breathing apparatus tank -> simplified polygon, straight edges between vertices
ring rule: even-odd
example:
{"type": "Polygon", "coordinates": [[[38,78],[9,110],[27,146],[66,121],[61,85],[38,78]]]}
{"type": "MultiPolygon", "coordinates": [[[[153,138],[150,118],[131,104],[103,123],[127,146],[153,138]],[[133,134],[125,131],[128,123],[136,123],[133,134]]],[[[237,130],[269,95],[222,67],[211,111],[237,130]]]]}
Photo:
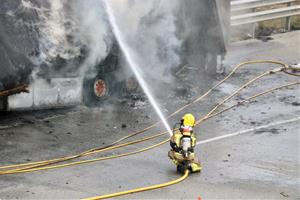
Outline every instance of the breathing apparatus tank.
{"type": "Polygon", "coordinates": [[[189,137],[183,137],[181,141],[182,150],[183,152],[183,156],[187,158],[189,155],[189,150],[191,147],[191,138],[189,137]]]}

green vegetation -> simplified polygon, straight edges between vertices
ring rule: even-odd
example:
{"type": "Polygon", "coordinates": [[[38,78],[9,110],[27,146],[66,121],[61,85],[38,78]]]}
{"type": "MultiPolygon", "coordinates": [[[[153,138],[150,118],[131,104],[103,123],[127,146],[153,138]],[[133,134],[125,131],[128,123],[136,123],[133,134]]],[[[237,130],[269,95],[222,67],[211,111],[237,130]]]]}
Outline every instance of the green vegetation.
{"type": "MultiPolygon", "coordinates": [[[[285,29],[288,29],[287,18],[280,18],[282,19],[277,19],[260,22],[258,24],[256,32],[256,36],[262,36],[269,35],[273,33],[284,32],[289,31],[285,29]]],[[[298,15],[296,16],[294,16],[290,17],[290,30],[300,30],[300,16],[298,15]]],[[[266,10],[274,9],[288,6],[285,4],[277,4],[279,5],[260,7],[262,8],[258,8],[255,10],[256,12],[266,10]]],[[[300,3],[293,3],[298,5],[300,3]]]]}

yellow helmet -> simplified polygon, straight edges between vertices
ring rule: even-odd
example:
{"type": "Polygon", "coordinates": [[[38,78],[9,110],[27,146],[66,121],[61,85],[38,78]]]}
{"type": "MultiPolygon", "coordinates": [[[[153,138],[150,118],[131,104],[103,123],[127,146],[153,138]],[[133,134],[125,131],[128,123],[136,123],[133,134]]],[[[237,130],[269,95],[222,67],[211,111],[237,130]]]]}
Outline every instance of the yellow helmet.
{"type": "Polygon", "coordinates": [[[188,113],[190,114],[185,114],[182,119],[183,121],[183,125],[185,126],[189,126],[193,127],[195,124],[195,118],[192,114],[188,113]]]}

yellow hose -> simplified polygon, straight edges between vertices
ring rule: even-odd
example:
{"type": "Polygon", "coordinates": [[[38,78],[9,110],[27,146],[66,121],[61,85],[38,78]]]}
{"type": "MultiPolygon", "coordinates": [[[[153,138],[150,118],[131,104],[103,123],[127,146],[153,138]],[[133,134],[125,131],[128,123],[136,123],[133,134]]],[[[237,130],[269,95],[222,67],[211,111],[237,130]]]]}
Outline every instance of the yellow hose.
{"type": "MultiPolygon", "coordinates": [[[[176,181],[169,182],[162,184],[155,185],[147,187],[139,188],[136,189],[119,192],[109,194],[105,195],[87,198],[83,199],[84,200],[94,200],[111,198],[124,195],[140,192],[144,192],[144,191],[156,189],[166,187],[180,182],[188,177],[189,171],[187,170],[184,175],[184,176],[179,179],[175,180],[176,181]]],[[[235,107],[243,104],[255,98],[274,91],[277,90],[282,89],[282,88],[296,85],[300,84],[299,80],[298,82],[295,82],[283,85],[284,86],[275,87],[259,93],[249,97],[240,102],[225,109],[217,113],[208,115],[207,116],[203,121],[220,114],[235,107]]]]}
{"type": "Polygon", "coordinates": [[[166,143],[171,139],[167,139],[163,141],[149,147],[144,148],[139,150],[127,153],[116,155],[104,157],[97,158],[88,160],[78,161],[76,162],[63,164],[51,166],[42,167],[30,169],[18,170],[11,170],[5,171],[0,173],[0,175],[17,174],[31,172],[45,170],[60,168],[77,165],[89,163],[106,160],[123,157],[140,153],[153,149],[166,143]]]}
{"type": "Polygon", "coordinates": [[[263,77],[268,75],[273,74],[277,72],[282,71],[282,68],[275,68],[275,69],[267,71],[260,75],[252,79],[245,84],[240,87],[240,88],[230,95],[223,100],[219,103],[209,112],[202,118],[196,122],[196,124],[200,124],[201,122],[205,120],[212,114],[222,105],[230,99],[234,97],[236,95],[242,90],[254,82],[263,77]]]}
{"type": "MultiPolygon", "coordinates": [[[[28,167],[15,169],[18,171],[21,170],[24,170],[32,168],[39,167],[47,165],[57,163],[55,162],[60,162],[76,158],[81,156],[76,155],[74,156],[73,156],[62,158],[52,160],[37,162],[35,162],[39,164],[35,165],[31,165],[28,167]]],[[[217,107],[224,103],[227,100],[231,98],[235,95],[246,86],[258,79],[270,73],[267,73],[270,72],[276,72],[273,70],[271,70],[267,72],[253,79],[249,82],[243,86],[234,94],[226,98],[224,102],[223,100],[223,103],[220,103],[217,107]]],[[[134,143],[129,142],[131,143],[127,143],[120,145],[118,145],[113,148],[109,147],[105,149],[101,148],[100,149],[93,152],[91,152],[87,151],[82,153],[84,155],[88,155],[99,152],[105,151],[110,149],[119,148],[125,146],[127,146],[134,143]]],[[[248,61],[237,66],[233,71],[246,64],[249,64],[248,61]]],[[[216,108],[214,108],[211,113],[208,113],[204,119],[201,119],[201,121],[197,123],[199,124],[202,121],[213,112],[216,108]]],[[[230,75],[230,73],[227,77],[217,84],[218,85],[228,78],[230,75]]],[[[22,164],[20,165],[14,165],[15,168],[15,166],[27,166],[30,164],[22,164]]],[[[141,139],[143,140],[139,140],[133,142],[136,143],[137,143],[145,140],[141,139]]],[[[287,69],[286,65],[285,65],[281,63],[284,69],[287,69]]],[[[160,133],[162,134],[156,134],[158,135],[154,137],[157,137],[162,135],[165,133],[160,133]]],[[[2,171],[0,174],[4,174],[8,171],[2,171]]],[[[6,169],[13,166],[9,166],[5,167],[1,167],[6,169]]],[[[280,67],[279,69],[278,67],[276,71],[279,71],[280,67]]],[[[9,170],[9,172],[12,172],[14,170],[9,170]]],[[[195,101],[199,100],[200,99],[196,99],[195,101]]],[[[209,93],[204,94],[205,95],[209,93]]],[[[251,63],[253,62],[252,60],[251,63]]]]}
{"type": "MultiPolygon", "coordinates": [[[[149,140],[154,139],[158,137],[166,134],[167,132],[167,131],[162,133],[156,134],[152,136],[126,143],[110,147],[106,149],[102,149],[92,152],[87,153],[86,155],[90,155],[104,151],[109,150],[117,149],[118,148],[127,146],[138,143],[149,140]]],[[[39,163],[35,165],[31,165],[28,167],[19,168],[11,170],[4,171],[0,171],[0,175],[7,174],[8,171],[11,175],[11,172],[18,171],[26,170],[26,172],[32,172],[28,169],[39,168],[45,166],[45,165],[54,164],[56,163],[56,160],[52,160],[54,161],[50,163],[39,163]]],[[[69,166],[71,165],[67,165],[65,166],[69,166]]],[[[36,171],[38,170],[33,170],[36,171]]],[[[45,169],[47,169],[46,167],[45,169]]]]}
{"type": "Polygon", "coordinates": [[[84,200],[95,200],[111,198],[124,195],[141,192],[157,189],[173,185],[179,183],[187,178],[189,174],[189,172],[190,171],[186,170],[183,176],[178,179],[168,182],[151,186],[140,188],[138,188],[130,190],[119,192],[116,193],[99,196],[87,198],[82,199],[84,200]]]}
{"type": "MultiPolygon", "coordinates": [[[[293,76],[295,76],[300,77],[300,75],[296,73],[290,72],[289,73],[288,69],[282,71],[285,73],[293,76]]],[[[290,70],[298,71],[299,73],[300,69],[296,69],[290,68],[290,70]]]]}
{"type": "MultiPolygon", "coordinates": [[[[32,166],[25,168],[19,168],[14,170],[2,171],[1,170],[0,175],[8,174],[21,173],[31,172],[36,171],[59,168],[76,165],[94,162],[99,161],[116,158],[130,155],[146,151],[161,145],[169,141],[168,139],[157,145],[154,145],[144,149],[142,149],[136,152],[128,153],[115,156],[103,157],[95,159],[89,160],[81,161],[65,164],[46,167],[38,166],[32,166]],[[36,169],[31,169],[34,168],[36,169]]],[[[213,112],[209,112],[201,121],[202,122],[210,118],[220,114],[238,105],[246,102],[246,100],[249,100],[267,93],[286,87],[294,85],[299,84],[299,82],[293,82],[295,83],[286,84],[282,86],[269,89],[244,100],[244,102],[239,102],[239,103],[235,105],[225,109],[217,113],[213,114],[213,112]]],[[[167,133],[167,130],[166,132],[160,133],[143,139],[130,142],[123,144],[117,145],[109,148],[109,149],[113,149],[118,148],[124,146],[126,146],[144,141],[155,138],[159,136],[161,136],[167,133]]],[[[226,98],[227,100],[231,98],[240,91],[241,88],[244,88],[245,85],[248,85],[254,81],[250,81],[247,83],[239,89],[234,93],[226,98]]],[[[269,74],[267,73],[263,73],[263,74],[259,76],[257,77],[263,77],[262,75],[266,74],[269,74]]],[[[94,152],[90,152],[89,154],[97,153],[96,151],[94,152]]],[[[222,105],[225,101],[223,99],[222,103],[222,105]]],[[[104,151],[102,150],[98,150],[98,152],[104,151]]],[[[217,105],[220,106],[221,102],[217,105]]],[[[195,125],[199,125],[199,121],[198,123],[195,125]]]]}
{"type": "MultiPolygon", "coordinates": [[[[53,164],[64,161],[69,160],[76,158],[81,157],[81,155],[85,155],[84,156],[92,154],[122,147],[148,140],[147,138],[145,139],[137,140],[135,141],[119,145],[108,147],[104,149],[105,148],[97,148],[100,150],[93,149],[93,151],[89,150],[77,155],[66,157],[50,160],[43,161],[24,164],[1,167],[6,169],[16,167],[25,166],[29,166],[29,167],[14,169],[15,170],[2,171],[1,170],[0,175],[2,174],[13,173],[14,171],[27,170],[24,172],[31,172],[28,169],[45,166],[46,165],[53,164]]],[[[282,70],[283,69],[288,69],[288,66],[283,63],[275,61],[250,61],[239,64],[235,67],[232,72],[216,85],[211,89],[203,95],[191,103],[186,105],[190,105],[193,103],[198,101],[202,98],[209,94],[213,89],[222,83],[226,80],[239,68],[244,65],[249,64],[262,62],[273,63],[282,65],[282,68],[278,68],[271,70],[270,70],[251,80],[240,88],[240,89],[228,97],[220,103],[207,114],[204,118],[200,119],[197,123],[198,124],[207,119],[207,117],[211,115],[214,111],[228,100],[238,93],[247,86],[262,77],[282,70]]],[[[161,136],[165,134],[165,132],[149,137],[149,139],[151,139],[161,136]]],[[[66,165],[59,165],[59,167],[64,166],[71,166],[68,164],[64,164],[66,165]]],[[[49,168],[45,167],[41,169],[47,169],[49,168]]],[[[177,111],[173,113],[173,114],[177,112],[177,111]]],[[[79,162],[74,162],[77,163],[79,162]]],[[[33,170],[36,171],[38,170],[33,170]]]]}
{"type": "MultiPolygon", "coordinates": [[[[178,181],[175,180],[174,183],[170,184],[171,182],[151,186],[142,188],[139,188],[131,190],[120,192],[105,195],[88,198],[84,199],[85,200],[94,200],[110,198],[140,192],[156,189],[168,186],[174,184],[178,183],[188,177],[189,172],[190,171],[186,170],[185,174],[182,178],[182,180],[178,181]]],[[[229,99],[236,95],[239,92],[253,82],[266,75],[280,71],[280,69],[278,70],[276,69],[269,72],[263,73],[263,74],[248,82],[248,83],[244,85],[234,93],[225,99],[211,110],[206,116],[199,121],[198,120],[197,125],[211,117],[216,110],[229,99]]],[[[224,112],[236,106],[246,102],[252,99],[270,92],[286,87],[294,85],[299,84],[300,82],[296,82],[273,88],[263,92],[259,93],[248,98],[241,102],[215,114],[214,116],[215,116],[224,112]]]]}
{"type": "Polygon", "coordinates": [[[292,86],[297,85],[299,85],[300,84],[299,80],[298,82],[289,83],[281,86],[272,88],[256,94],[247,98],[246,98],[243,100],[237,103],[216,113],[212,114],[208,117],[206,119],[214,117],[227,111],[233,108],[244,104],[247,103],[253,99],[268,93],[270,93],[276,90],[282,89],[283,88],[292,86]]]}
{"type": "MultiPolygon", "coordinates": [[[[27,163],[23,164],[0,167],[0,169],[6,169],[24,166],[29,166],[29,167],[13,169],[14,170],[1,171],[0,174],[10,174],[30,172],[64,167],[105,160],[121,157],[127,156],[143,152],[155,148],[168,142],[169,139],[163,141],[159,143],[143,149],[132,152],[111,156],[104,157],[93,159],[58,165],[42,167],[41,166],[50,164],[54,164],[56,162],[60,162],[88,155],[131,145],[137,143],[145,141],[164,135],[167,132],[160,133],[149,137],[122,144],[114,145],[124,140],[144,132],[156,126],[159,122],[158,122],[142,130],[129,135],[120,139],[108,146],[103,148],[97,148],[91,149],[76,155],[55,159],[43,161],[27,163]]],[[[190,103],[182,107],[170,115],[169,114],[168,118],[178,113],[187,107],[197,102],[206,96],[211,92],[218,86],[224,82],[238,69],[242,66],[249,64],[260,63],[269,63],[278,64],[282,66],[281,68],[277,68],[268,71],[252,79],[242,86],[232,94],[227,97],[219,103],[201,119],[197,121],[196,125],[198,125],[209,118],[213,117],[242,104],[246,103],[251,100],[257,97],[282,88],[295,85],[300,83],[300,82],[296,82],[273,88],[254,95],[230,107],[216,113],[215,112],[220,106],[233,97],[246,87],[252,83],[263,77],[277,72],[282,71],[291,75],[298,76],[300,75],[287,71],[292,68],[281,62],[273,61],[262,61],[248,61],[240,64],[235,67],[232,72],[216,85],[208,91],[206,93],[190,103]]],[[[115,193],[96,197],[88,198],[86,199],[99,199],[110,198],[133,193],[156,189],[172,185],[180,182],[187,178],[189,171],[187,170],[184,175],[180,178],[176,180],[169,182],[165,183],[142,188],[139,188],[122,192],[115,193]]]]}

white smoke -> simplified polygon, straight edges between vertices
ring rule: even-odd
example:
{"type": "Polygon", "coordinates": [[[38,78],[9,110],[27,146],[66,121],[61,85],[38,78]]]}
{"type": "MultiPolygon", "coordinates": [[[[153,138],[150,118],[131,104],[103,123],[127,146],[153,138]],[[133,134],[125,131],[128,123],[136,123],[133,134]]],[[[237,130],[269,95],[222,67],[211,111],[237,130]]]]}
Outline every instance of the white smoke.
{"type": "Polygon", "coordinates": [[[80,54],[80,47],[70,44],[67,39],[67,36],[71,34],[74,30],[73,25],[74,27],[74,22],[68,19],[64,11],[63,2],[60,0],[52,0],[48,3],[50,3],[50,9],[45,12],[39,12],[41,20],[41,25],[39,29],[41,35],[40,42],[40,49],[41,57],[43,61],[50,61],[58,56],[64,59],[69,59],[74,58],[80,54]],[[65,28],[67,23],[70,23],[69,29],[65,28]]]}
{"type": "Polygon", "coordinates": [[[75,37],[85,45],[88,50],[88,54],[81,68],[81,74],[84,73],[87,68],[90,68],[100,63],[105,57],[109,52],[110,48],[112,44],[112,34],[107,20],[106,19],[106,14],[103,8],[102,0],[88,0],[83,3],[79,0],[77,3],[73,3],[73,17],[77,18],[78,24],[78,29],[75,37]]]}
{"type": "Polygon", "coordinates": [[[155,0],[141,1],[129,0],[123,1],[111,0],[112,7],[116,16],[117,22],[128,43],[135,52],[139,58],[138,62],[141,66],[148,77],[152,75],[162,80],[162,77],[166,80],[168,76],[162,76],[160,75],[162,74],[166,75],[170,68],[178,66],[180,63],[179,51],[181,47],[181,42],[176,35],[176,19],[175,15],[179,4],[177,0],[155,0]]]}
{"type": "MultiPolygon", "coordinates": [[[[108,54],[113,41],[113,37],[110,26],[106,18],[107,16],[103,8],[103,0],[43,0],[38,3],[34,3],[28,0],[22,0],[20,5],[23,9],[30,10],[37,13],[39,19],[35,26],[39,34],[39,52],[38,57],[32,59],[37,65],[46,64],[50,69],[57,59],[61,59],[66,60],[65,66],[57,67],[61,69],[65,72],[73,68],[77,70],[80,76],[84,75],[86,71],[91,69],[102,61],[108,54]]],[[[147,73],[147,69],[154,70],[158,75],[168,71],[172,67],[180,64],[179,50],[181,46],[181,42],[176,35],[176,19],[175,14],[179,6],[178,0],[146,0],[142,1],[130,0],[110,0],[117,15],[118,24],[127,41],[138,54],[138,56],[145,65],[143,68],[147,73]]]]}
{"type": "Polygon", "coordinates": [[[41,45],[41,53],[45,56],[45,60],[60,57],[66,59],[73,59],[79,56],[87,57],[82,65],[83,68],[92,66],[98,64],[107,54],[109,46],[109,40],[105,40],[108,36],[108,26],[104,18],[105,14],[103,12],[101,0],[89,0],[84,2],[76,0],[72,1],[64,0],[50,0],[50,8],[49,12],[41,13],[42,20],[44,22],[40,29],[42,36],[40,41],[41,45]],[[87,53],[85,55],[81,55],[83,50],[87,53]]]}

